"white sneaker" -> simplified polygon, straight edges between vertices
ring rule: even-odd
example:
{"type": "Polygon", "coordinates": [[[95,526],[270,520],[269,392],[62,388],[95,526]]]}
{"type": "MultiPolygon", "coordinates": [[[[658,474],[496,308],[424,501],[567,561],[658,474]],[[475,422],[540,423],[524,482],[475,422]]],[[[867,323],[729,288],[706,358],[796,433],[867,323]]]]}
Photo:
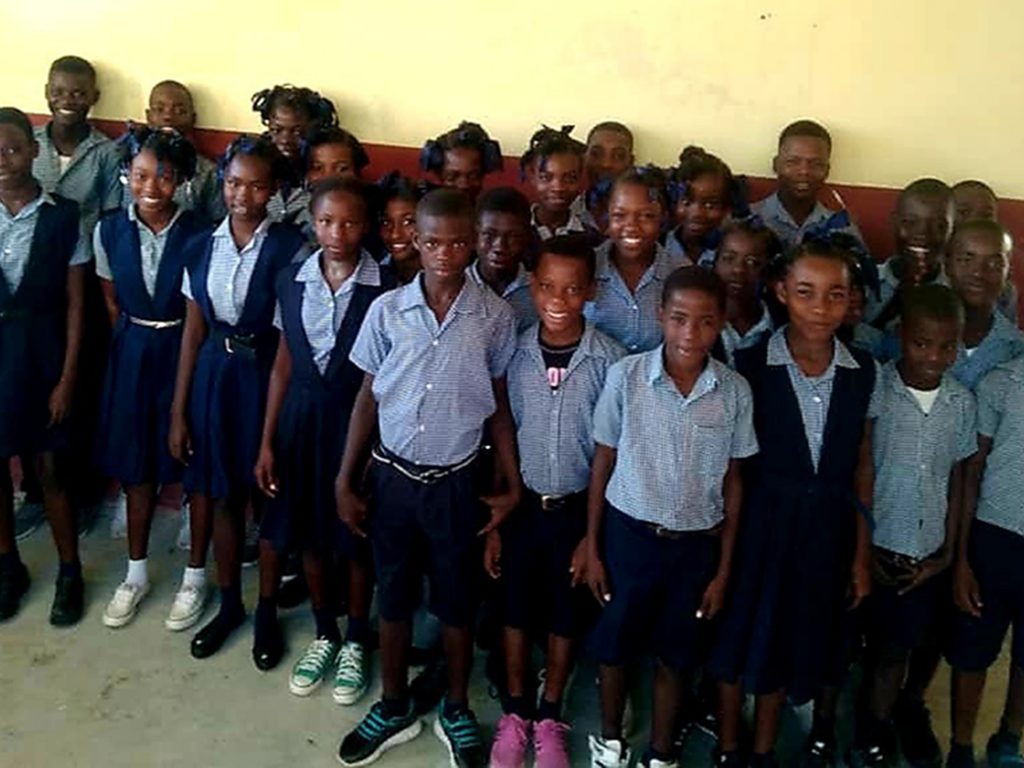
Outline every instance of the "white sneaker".
{"type": "Polygon", "coordinates": [[[123,582],[116,590],[105,610],[102,619],[104,625],[111,628],[118,628],[130,623],[137,613],[139,605],[149,592],[150,584],[139,585],[127,582],[123,582]]]}
{"type": "Polygon", "coordinates": [[[123,539],[127,537],[127,507],[125,494],[122,491],[117,498],[104,503],[104,507],[110,512],[110,535],[112,539],[123,539]]]}
{"type": "Polygon", "coordinates": [[[289,689],[292,694],[299,696],[308,696],[318,688],[328,673],[337,656],[339,649],[339,644],[331,640],[323,638],[317,638],[310,643],[303,654],[293,666],[289,681],[289,689]]]}
{"type": "Polygon", "coordinates": [[[679,768],[679,764],[676,760],[664,761],[653,758],[648,762],[641,761],[640,766],[643,768],[679,768]]]}
{"type": "Polygon", "coordinates": [[[338,704],[345,706],[353,704],[364,694],[368,686],[367,662],[365,656],[365,649],[363,645],[355,642],[344,642],[338,654],[334,688],[332,694],[333,700],[338,704]]]}
{"type": "Polygon", "coordinates": [[[612,739],[605,739],[591,735],[588,738],[590,753],[590,768],[627,768],[630,761],[630,754],[628,745],[623,741],[612,739]]]}
{"type": "Polygon", "coordinates": [[[172,631],[182,631],[191,627],[198,622],[204,611],[208,595],[208,591],[205,584],[197,587],[183,584],[175,595],[170,612],[165,622],[165,627],[172,631]]]}
{"type": "Polygon", "coordinates": [[[178,550],[188,552],[191,548],[191,538],[190,507],[187,499],[183,501],[181,509],[181,524],[178,535],[176,545],[178,550]]]}

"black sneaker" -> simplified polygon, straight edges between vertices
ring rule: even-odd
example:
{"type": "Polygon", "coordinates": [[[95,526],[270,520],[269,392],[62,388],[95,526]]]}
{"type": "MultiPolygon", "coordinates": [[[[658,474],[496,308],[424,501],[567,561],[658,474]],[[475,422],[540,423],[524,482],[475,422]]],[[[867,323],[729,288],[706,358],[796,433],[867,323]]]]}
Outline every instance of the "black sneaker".
{"type": "Polygon", "coordinates": [[[484,768],[488,763],[488,752],[482,742],[479,725],[472,711],[465,707],[458,709],[450,719],[445,717],[443,704],[438,712],[433,728],[435,735],[448,748],[451,764],[455,768],[484,768]]]}
{"type": "Polygon", "coordinates": [[[84,583],[81,575],[59,575],[56,584],[55,593],[49,620],[51,625],[59,627],[67,627],[76,624],[81,618],[83,612],[84,594],[84,583]]]}
{"type": "Polygon", "coordinates": [[[744,764],[739,750],[733,750],[724,752],[716,748],[713,757],[713,764],[715,768],[743,768],[744,764]]]}
{"type": "Polygon", "coordinates": [[[986,747],[986,757],[989,768],[1024,768],[1024,758],[1021,753],[1020,744],[1020,737],[1001,730],[991,736],[986,747]]]}
{"type": "Polygon", "coordinates": [[[339,748],[338,759],[341,764],[352,768],[369,764],[375,761],[388,749],[410,741],[420,734],[423,724],[410,703],[409,711],[403,715],[389,718],[383,701],[378,701],[353,731],[346,735],[339,748]]]}
{"type": "Polygon", "coordinates": [[[897,755],[891,747],[880,742],[860,745],[853,748],[850,753],[848,761],[849,768],[895,768],[898,764],[897,755]]]}
{"type": "Polygon", "coordinates": [[[976,763],[974,754],[973,747],[963,747],[953,744],[948,755],[946,763],[946,768],[975,768],[976,763]]]}
{"type": "Polygon", "coordinates": [[[446,663],[440,660],[433,660],[413,680],[409,687],[409,692],[412,699],[414,710],[418,716],[425,716],[436,708],[447,691],[448,681],[446,663]]]}
{"type": "Polygon", "coordinates": [[[30,583],[30,577],[24,564],[19,561],[7,571],[0,571],[0,621],[11,618],[17,614],[20,607],[20,600],[27,591],[30,583]]]}
{"type": "Polygon", "coordinates": [[[802,768],[834,768],[836,764],[836,744],[834,734],[816,733],[812,730],[803,749],[801,764],[802,768]]]}
{"type": "Polygon", "coordinates": [[[901,749],[906,762],[913,768],[939,768],[942,763],[942,751],[932,726],[930,712],[923,701],[900,697],[893,711],[893,720],[899,739],[901,749]]]}

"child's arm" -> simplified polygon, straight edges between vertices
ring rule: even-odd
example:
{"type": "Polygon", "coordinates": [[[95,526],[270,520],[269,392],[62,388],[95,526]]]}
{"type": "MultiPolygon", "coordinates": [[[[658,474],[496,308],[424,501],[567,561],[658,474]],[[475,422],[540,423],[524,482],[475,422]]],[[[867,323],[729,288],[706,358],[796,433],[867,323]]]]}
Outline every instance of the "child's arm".
{"type": "Polygon", "coordinates": [[[967,460],[964,472],[962,498],[956,536],[956,556],[954,572],[954,600],[959,609],[975,617],[980,618],[983,605],[979,586],[969,562],[968,553],[969,533],[975,514],[980,485],[988,456],[992,448],[993,438],[978,434],[978,452],[967,460]]]}
{"type": "Polygon", "coordinates": [[[192,450],[185,412],[198,353],[207,333],[206,322],[198,305],[193,299],[188,299],[185,323],[176,377],[175,390],[171,408],[171,419],[169,435],[169,448],[172,455],[180,462],[187,463],[192,450]]]}
{"type": "Polygon", "coordinates": [[[873,424],[869,419],[866,423],[859,448],[858,462],[855,472],[855,491],[860,507],[855,511],[856,519],[856,545],[851,575],[850,610],[857,608],[871,592],[871,530],[868,517],[873,501],[874,473],[871,446],[873,424]]]}
{"type": "Polygon", "coordinates": [[[716,574],[705,590],[696,618],[713,619],[722,608],[728,584],[738,528],[742,503],[742,484],[741,463],[739,459],[731,459],[723,482],[724,520],[720,533],[720,558],[716,574]]]}
{"type": "Polygon", "coordinates": [[[478,535],[485,536],[496,529],[520,503],[522,490],[515,445],[515,431],[508,398],[506,378],[492,379],[493,390],[496,403],[496,410],[489,420],[490,433],[494,444],[498,471],[504,481],[505,493],[482,497],[482,501],[490,508],[491,519],[478,535]]]}
{"type": "Polygon", "coordinates": [[[67,304],[65,355],[60,379],[52,392],[49,400],[50,426],[61,423],[70,409],[77,375],[78,364],[83,332],[83,318],[85,266],[73,266],[68,269],[66,288],[67,304]]]}
{"type": "Polygon", "coordinates": [[[906,594],[948,568],[953,562],[958,529],[962,513],[965,460],[956,463],[950,473],[948,483],[946,525],[946,532],[942,547],[933,555],[923,560],[909,573],[903,585],[899,590],[900,595],[906,594]]]}
{"type": "Polygon", "coordinates": [[[602,606],[611,599],[611,595],[604,567],[600,557],[599,544],[605,508],[605,495],[607,486],[616,462],[617,450],[597,443],[591,471],[591,477],[588,489],[588,521],[586,539],[587,560],[586,565],[586,573],[587,581],[592,593],[602,606]]]}
{"type": "Polygon", "coordinates": [[[100,285],[104,300],[105,306],[110,320],[111,328],[115,327],[119,318],[120,312],[116,296],[116,288],[113,282],[104,278],[100,278],[100,285]]]}
{"type": "Polygon", "coordinates": [[[366,372],[353,406],[341,466],[335,482],[335,491],[339,518],[356,535],[365,538],[367,534],[362,527],[367,515],[367,504],[356,490],[358,484],[355,479],[361,476],[371,447],[370,443],[377,426],[378,406],[372,391],[374,376],[366,372]]]}
{"type": "Polygon", "coordinates": [[[257,485],[264,494],[271,497],[277,496],[278,482],[274,467],[273,440],[281,408],[291,375],[292,362],[283,332],[279,339],[279,343],[269,381],[268,394],[260,448],[257,463],[254,469],[257,485]]]}

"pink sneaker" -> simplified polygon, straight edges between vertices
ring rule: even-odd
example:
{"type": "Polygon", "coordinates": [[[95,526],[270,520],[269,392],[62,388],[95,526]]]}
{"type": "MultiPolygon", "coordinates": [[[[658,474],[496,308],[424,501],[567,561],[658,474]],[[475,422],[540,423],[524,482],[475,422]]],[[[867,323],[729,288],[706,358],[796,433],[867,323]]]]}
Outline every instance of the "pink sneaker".
{"type": "Polygon", "coordinates": [[[490,755],[490,768],[523,768],[529,737],[529,733],[532,723],[514,714],[504,714],[498,721],[490,755]]]}
{"type": "Polygon", "coordinates": [[[534,731],[535,768],[571,768],[566,746],[566,735],[569,730],[569,726],[561,722],[550,719],[545,719],[535,724],[534,731]]]}

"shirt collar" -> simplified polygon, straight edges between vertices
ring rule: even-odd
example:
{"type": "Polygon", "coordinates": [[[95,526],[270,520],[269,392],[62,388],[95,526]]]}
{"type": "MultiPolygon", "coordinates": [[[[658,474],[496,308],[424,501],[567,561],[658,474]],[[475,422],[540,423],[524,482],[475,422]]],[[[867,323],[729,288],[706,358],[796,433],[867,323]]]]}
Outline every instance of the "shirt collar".
{"type": "MultiPolygon", "coordinates": [[[[603,350],[595,344],[595,328],[593,324],[585,321],[583,333],[581,337],[574,357],[599,356],[604,356],[603,350]]],[[[540,322],[533,324],[517,337],[517,349],[535,353],[540,356],[540,345],[539,336],[540,322]]]]}
{"type": "Polygon", "coordinates": [[[17,214],[11,215],[9,211],[3,203],[0,203],[0,208],[9,220],[14,221],[27,218],[35,214],[40,206],[44,204],[51,205],[55,205],[55,201],[50,193],[40,187],[40,194],[21,209],[17,214]]]}
{"type": "MultiPolygon", "coordinates": [[[[136,209],[136,205],[134,203],[127,208],[127,213],[129,220],[136,224],[141,229],[145,229],[156,237],[161,237],[166,235],[172,228],[185,209],[181,206],[176,204],[176,209],[171,219],[166,227],[159,233],[154,233],[138,216],[136,209]]],[[[230,229],[228,233],[230,237],[230,229]]]]}
{"type": "MultiPolygon", "coordinates": [[[[596,280],[609,281],[617,271],[610,258],[611,249],[613,244],[608,238],[595,249],[596,261],[596,280]]],[[[664,245],[657,243],[655,247],[655,257],[649,270],[653,270],[653,278],[663,280],[674,270],[671,255],[664,245]]]]}
{"type": "MultiPolygon", "coordinates": [[[[75,159],[85,154],[95,146],[111,140],[90,124],[89,128],[89,132],[86,136],[76,147],[72,155],[75,159]]],[[[51,136],[52,120],[44,125],[39,127],[36,132],[36,138],[39,144],[48,150],[52,150],[56,154],[56,149],[51,136]]]]}
{"type": "Polygon", "coordinates": [[[830,215],[830,211],[820,201],[816,201],[814,207],[802,225],[798,225],[788,211],[781,202],[778,191],[776,191],[764,201],[762,209],[762,218],[772,218],[797,230],[810,226],[830,215]]]}
{"type": "MultiPolygon", "coordinates": [[[[485,294],[483,289],[470,279],[463,281],[462,288],[453,303],[449,311],[461,314],[486,313],[485,294]]],[[[397,289],[399,292],[397,310],[404,311],[418,307],[429,308],[422,285],[425,274],[421,271],[410,283],[397,289]]]]}
{"type": "MultiPolygon", "coordinates": [[[[897,366],[898,361],[894,360],[885,364],[881,369],[881,375],[883,384],[899,395],[913,398],[908,385],[904,382],[897,366]]],[[[947,371],[941,378],[936,397],[936,403],[945,403],[956,400],[962,390],[957,387],[956,379],[947,371]]]]}
{"type": "MultiPolygon", "coordinates": [[[[766,364],[772,366],[790,366],[799,370],[799,367],[793,358],[786,340],[785,332],[788,325],[784,325],[773,333],[768,342],[766,360],[766,364]]],[[[831,377],[836,367],[856,369],[860,366],[848,348],[837,339],[833,337],[834,351],[833,356],[828,368],[822,377],[831,377]]]]}
{"type": "Polygon", "coordinates": [[[773,324],[771,315],[765,302],[760,302],[762,312],[761,316],[757,322],[744,334],[740,334],[731,323],[726,322],[726,328],[732,331],[737,337],[744,338],[763,333],[773,331],[773,324]]]}
{"type": "Polygon", "coordinates": [[[561,232],[581,232],[586,230],[581,211],[585,209],[581,201],[582,197],[577,197],[570,205],[568,219],[564,225],[557,227],[550,227],[539,222],[537,218],[537,211],[540,204],[534,203],[531,207],[531,225],[536,229],[541,230],[545,230],[554,234],[561,232]]]}
{"type": "MultiPolygon", "coordinates": [[[[363,248],[352,275],[343,282],[339,289],[338,294],[348,287],[358,284],[370,286],[380,286],[381,282],[380,269],[378,264],[367,251],[363,248]]],[[[320,257],[323,249],[318,249],[305,260],[295,275],[294,282],[305,283],[314,283],[321,282],[330,289],[320,267],[320,257]]]]}
{"type": "MultiPolygon", "coordinates": [[[[709,355],[706,366],[697,379],[690,394],[686,399],[690,400],[716,389],[722,377],[723,365],[709,355]]],[[[646,377],[648,384],[653,385],[661,379],[677,391],[674,381],[666,373],[664,367],[664,342],[654,349],[644,354],[648,356],[647,372],[646,377]]]]}
{"type": "MultiPolygon", "coordinates": [[[[529,284],[529,274],[524,265],[519,263],[517,275],[508,285],[502,295],[503,298],[508,296],[520,288],[529,284]]],[[[467,269],[467,273],[479,287],[485,287],[490,289],[479,270],[479,256],[467,269]]]]}
{"type": "MultiPolygon", "coordinates": [[[[262,242],[262,238],[266,235],[272,222],[270,217],[266,216],[254,232],[251,240],[242,249],[237,249],[239,254],[243,254],[252,249],[257,247],[257,244],[262,242]]],[[[235,246],[230,227],[230,215],[225,217],[221,223],[214,231],[212,237],[229,240],[234,249],[235,246]]]]}

